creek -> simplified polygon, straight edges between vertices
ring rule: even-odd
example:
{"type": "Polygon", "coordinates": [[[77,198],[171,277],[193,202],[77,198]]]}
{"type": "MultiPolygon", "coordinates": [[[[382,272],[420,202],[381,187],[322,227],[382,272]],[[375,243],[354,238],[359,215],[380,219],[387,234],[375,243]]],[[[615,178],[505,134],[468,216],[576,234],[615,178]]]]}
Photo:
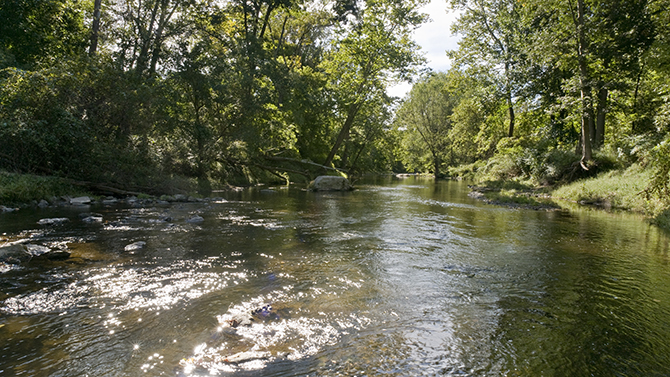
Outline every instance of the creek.
{"type": "Polygon", "coordinates": [[[0,376],[168,376],[183,375],[262,376],[417,376],[422,375],[519,376],[668,376],[670,372],[670,279],[668,235],[631,214],[596,211],[535,211],[491,206],[469,198],[465,182],[437,182],[411,177],[406,179],[382,178],[357,184],[354,192],[316,193],[292,188],[250,189],[220,193],[222,199],[199,203],[154,204],[137,208],[126,204],[33,209],[0,215],[0,231],[8,239],[24,239],[47,246],[64,245],[72,252],[70,259],[3,266],[0,279],[0,376]],[[271,304],[274,315],[257,319],[249,326],[230,327],[231,318],[271,304]],[[102,215],[103,223],[84,223],[78,214],[93,211],[102,215]],[[36,224],[41,218],[69,217],[67,223],[45,226],[36,224]],[[125,252],[126,245],[143,240],[145,246],[125,252]],[[252,356],[235,363],[230,356],[242,354],[252,356]],[[203,217],[201,222],[186,222],[194,214],[203,217]]]}

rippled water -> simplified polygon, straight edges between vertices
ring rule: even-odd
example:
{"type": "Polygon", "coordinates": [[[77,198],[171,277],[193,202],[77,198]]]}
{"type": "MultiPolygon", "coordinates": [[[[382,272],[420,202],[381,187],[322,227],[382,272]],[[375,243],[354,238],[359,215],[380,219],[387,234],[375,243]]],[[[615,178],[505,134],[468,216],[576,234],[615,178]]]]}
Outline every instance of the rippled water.
{"type": "Polygon", "coordinates": [[[208,203],[186,203],[138,208],[106,207],[29,210],[0,216],[0,228],[7,238],[31,238],[30,242],[50,246],[66,244],[73,254],[69,260],[33,262],[17,268],[4,266],[0,278],[0,376],[170,376],[179,375],[292,376],[537,375],[652,376],[670,375],[670,276],[667,235],[631,215],[594,212],[540,212],[493,207],[468,199],[466,184],[412,179],[359,184],[357,191],[345,193],[313,193],[294,189],[252,190],[225,193],[226,200],[208,203]],[[235,316],[271,304],[273,315],[255,318],[251,326],[230,327],[235,316]],[[105,220],[101,225],[80,222],[78,212],[99,211],[105,220]],[[36,222],[44,217],[69,217],[71,222],[44,228],[36,222]],[[146,241],[144,249],[126,252],[123,247],[137,241],[146,241]],[[195,224],[184,221],[196,213],[205,219],[195,224]]]}

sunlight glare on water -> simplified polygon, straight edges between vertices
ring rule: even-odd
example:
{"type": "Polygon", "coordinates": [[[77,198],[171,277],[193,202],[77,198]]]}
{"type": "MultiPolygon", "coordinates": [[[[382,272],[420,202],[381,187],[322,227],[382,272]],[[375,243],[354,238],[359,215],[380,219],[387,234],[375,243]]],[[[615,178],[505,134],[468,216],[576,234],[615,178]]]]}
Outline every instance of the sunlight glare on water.
{"type": "Polygon", "coordinates": [[[68,260],[32,262],[24,265],[2,265],[0,272],[0,371],[19,376],[189,376],[212,375],[230,376],[491,375],[666,375],[670,373],[670,279],[667,235],[633,216],[595,212],[540,212],[487,206],[468,197],[465,183],[410,179],[358,185],[357,191],[344,193],[313,193],[295,189],[249,190],[226,193],[226,198],[203,203],[158,204],[144,208],[96,207],[106,222],[87,225],[78,220],[77,208],[47,209],[0,218],[0,226],[12,232],[9,237],[40,245],[67,247],[73,254],[68,260]],[[36,222],[43,217],[68,217],[72,221],[57,227],[39,229],[36,222]],[[126,246],[140,240],[144,246],[126,250],[126,246]],[[204,218],[195,224],[188,221],[195,214],[204,218]]]}

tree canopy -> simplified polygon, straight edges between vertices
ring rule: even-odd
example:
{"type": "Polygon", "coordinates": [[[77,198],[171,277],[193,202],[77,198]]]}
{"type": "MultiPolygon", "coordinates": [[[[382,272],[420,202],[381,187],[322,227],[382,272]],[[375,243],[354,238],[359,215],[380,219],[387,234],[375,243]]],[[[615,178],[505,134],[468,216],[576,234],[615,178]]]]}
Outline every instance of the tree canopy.
{"type": "Polygon", "coordinates": [[[305,181],[325,172],[347,174],[366,172],[430,172],[439,177],[477,170],[498,178],[525,178],[547,183],[591,174],[611,166],[636,162],[657,170],[653,192],[667,191],[667,146],[670,129],[670,2],[641,0],[594,1],[590,0],[448,0],[444,10],[459,12],[451,31],[460,36],[459,49],[447,52],[453,63],[448,73],[426,70],[420,48],[413,39],[413,31],[427,19],[419,10],[426,0],[235,0],[221,3],[204,0],[1,0],[0,11],[0,169],[45,174],[165,191],[183,179],[196,182],[205,193],[212,184],[305,181]],[[387,87],[401,81],[417,82],[403,100],[388,97],[387,87]]]}

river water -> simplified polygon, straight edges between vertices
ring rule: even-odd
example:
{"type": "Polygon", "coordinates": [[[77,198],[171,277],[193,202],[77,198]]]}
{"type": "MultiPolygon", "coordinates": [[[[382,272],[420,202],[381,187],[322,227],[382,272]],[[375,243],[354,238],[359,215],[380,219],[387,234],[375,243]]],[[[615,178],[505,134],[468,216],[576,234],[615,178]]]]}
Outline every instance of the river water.
{"type": "Polygon", "coordinates": [[[391,178],[358,185],[356,192],[318,193],[282,188],[221,193],[224,199],[211,202],[145,206],[83,207],[25,210],[0,216],[0,229],[8,239],[29,238],[32,244],[69,246],[71,259],[3,267],[0,279],[0,376],[176,376],[201,375],[244,376],[502,376],[670,376],[670,277],[668,236],[635,216],[594,211],[538,211],[500,208],[469,199],[465,183],[391,178]],[[232,317],[271,304],[271,315],[255,317],[251,326],[230,327],[232,317]],[[105,222],[89,224],[78,219],[80,211],[101,213],[105,222]],[[69,217],[71,221],[59,226],[40,226],[36,221],[49,217],[69,217]],[[124,246],[137,241],[147,242],[143,249],[124,251],[124,246]],[[197,224],[184,221],[195,213],[205,220],[197,224]],[[234,355],[248,356],[233,363],[234,355]]]}

